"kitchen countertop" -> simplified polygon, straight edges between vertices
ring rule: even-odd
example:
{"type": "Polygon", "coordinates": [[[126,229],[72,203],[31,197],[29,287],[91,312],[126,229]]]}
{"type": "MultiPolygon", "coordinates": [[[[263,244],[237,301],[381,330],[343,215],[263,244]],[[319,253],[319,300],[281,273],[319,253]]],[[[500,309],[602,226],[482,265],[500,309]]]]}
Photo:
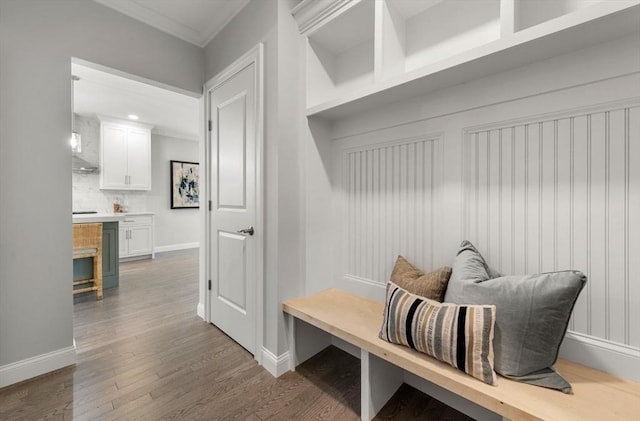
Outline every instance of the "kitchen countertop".
{"type": "Polygon", "coordinates": [[[127,216],[148,215],[153,215],[153,212],[139,212],[117,213],[108,213],[104,213],[90,214],[75,214],[72,219],[73,223],[83,223],[106,222],[110,222],[123,221],[127,216]]]}

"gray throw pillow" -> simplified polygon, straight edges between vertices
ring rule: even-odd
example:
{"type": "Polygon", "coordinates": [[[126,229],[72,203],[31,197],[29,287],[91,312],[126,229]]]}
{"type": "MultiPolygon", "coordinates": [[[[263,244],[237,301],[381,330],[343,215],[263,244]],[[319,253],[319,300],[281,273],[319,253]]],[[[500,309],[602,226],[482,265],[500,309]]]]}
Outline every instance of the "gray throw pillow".
{"type": "Polygon", "coordinates": [[[568,271],[526,275],[503,276],[491,279],[489,267],[481,255],[469,241],[463,241],[454,262],[452,273],[445,296],[445,302],[465,304],[496,305],[496,315],[494,343],[495,360],[494,367],[495,371],[508,378],[540,386],[561,390],[566,393],[571,393],[571,385],[551,367],[556,361],[576,299],[587,281],[585,275],[577,271],[568,271]]]}

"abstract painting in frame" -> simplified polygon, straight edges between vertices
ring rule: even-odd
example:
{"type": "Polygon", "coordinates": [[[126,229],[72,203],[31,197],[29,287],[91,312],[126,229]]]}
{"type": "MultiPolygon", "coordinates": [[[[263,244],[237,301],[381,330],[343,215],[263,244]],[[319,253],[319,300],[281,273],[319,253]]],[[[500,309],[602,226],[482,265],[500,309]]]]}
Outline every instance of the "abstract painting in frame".
{"type": "Polygon", "coordinates": [[[171,209],[180,209],[199,208],[199,163],[192,162],[178,161],[170,160],[171,182],[171,209]]]}

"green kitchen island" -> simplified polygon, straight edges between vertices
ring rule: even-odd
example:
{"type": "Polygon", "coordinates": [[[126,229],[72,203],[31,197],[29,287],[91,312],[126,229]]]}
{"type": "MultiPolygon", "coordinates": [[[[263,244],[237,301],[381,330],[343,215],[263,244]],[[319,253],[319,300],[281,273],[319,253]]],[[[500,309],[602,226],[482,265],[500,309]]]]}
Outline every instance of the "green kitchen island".
{"type": "MultiPolygon", "coordinates": [[[[102,253],[103,273],[103,289],[114,288],[119,286],[119,234],[118,225],[120,220],[124,219],[124,214],[89,214],[87,215],[73,215],[73,223],[103,223],[103,249],[102,253]]],[[[93,265],[92,258],[73,259],[73,281],[90,278],[93,276],[93,265]]]]}

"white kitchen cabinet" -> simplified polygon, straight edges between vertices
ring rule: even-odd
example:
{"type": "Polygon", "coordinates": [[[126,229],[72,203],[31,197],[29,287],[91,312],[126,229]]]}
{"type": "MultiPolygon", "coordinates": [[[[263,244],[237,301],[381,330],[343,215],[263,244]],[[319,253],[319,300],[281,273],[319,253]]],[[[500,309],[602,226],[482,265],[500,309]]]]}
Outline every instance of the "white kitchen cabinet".
{"type": "Polygon", "coordinates": [[[151,190],[151,127],[138,124],[123,123],[109,120],[101,120],[100,189],[127,190],[151,190]]]}
{"type": "Polygon", "coordinates": [[[154,227],[153,215],[149,214],[137,215],[128,214],[123,221],[120,222],[119,229],[119,255],[120,259],[144,256],[149,256],[154,257],[153,235],[154,227]]]}

